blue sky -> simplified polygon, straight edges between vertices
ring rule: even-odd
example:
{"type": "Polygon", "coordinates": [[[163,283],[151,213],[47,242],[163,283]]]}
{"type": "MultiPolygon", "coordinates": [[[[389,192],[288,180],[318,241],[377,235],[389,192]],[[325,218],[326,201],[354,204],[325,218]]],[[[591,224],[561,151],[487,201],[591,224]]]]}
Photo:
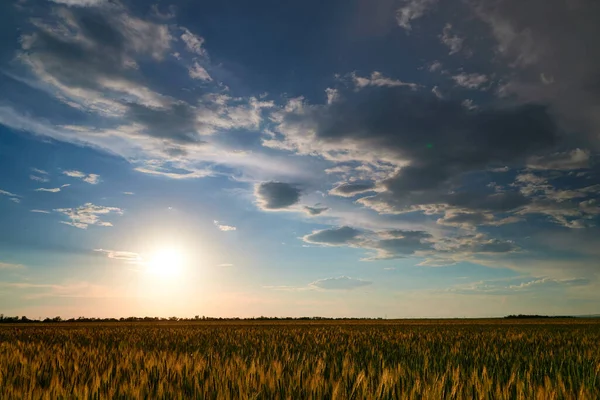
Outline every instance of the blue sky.
{"type": "Polygon", "coordinates": [[[49,316],[296,316],[449,317],[500,316],[513,313],[566,314],[598,313],[599,295],[600,150],[599,87],[600,51],[595,44],[600,5],[590,0],[519,1],[515,0],[363,0],[322,2],[216,1],[17,0],[0,4],[0,311],[6,315],[49,316]]]}

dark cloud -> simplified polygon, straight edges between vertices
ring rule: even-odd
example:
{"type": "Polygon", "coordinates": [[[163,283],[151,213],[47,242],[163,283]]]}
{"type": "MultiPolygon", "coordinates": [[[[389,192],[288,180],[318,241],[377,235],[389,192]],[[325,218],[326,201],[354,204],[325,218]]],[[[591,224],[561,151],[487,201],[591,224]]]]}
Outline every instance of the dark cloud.
{"type": "MultiPolygon", "coordinates": [[[[467,110],[457,101],[440,99],[430,93],[419,93],[399,87],[369,87],[358,91],[344,93],[341,100],[329,105],[317,106],[299,105],[291,106],[281,114],[280,132],[285,136],[284,143],[300,152],[314,153],[315,149],[321,148],[321,154],[329,158],[344,156],[357,161],[372,163],[378,160],[403,165],[396,174],[382,182],[383,193],[364,199],[363,203],[380,211],[397,212],[411,211],[424,205],[445,203],[452,206],[496,210],[513,209],[528,202],[517,193],[496,194],[482,193],[460,193],[462,175],[497,165],[522,165],[528,157],[542,149],[551,149],[558,139],[558,129],[544,106],[533,105],[467,110]],[[307,138],[306,131],[314,132],[313,136],[307,138]]],[[[344,188],[350,194],[354,188],[366,189],[349,184],[333,191],[344,194],[344,188]]]]}
{"type": "Polygon", "coordinates": [[[40,19],[33,20],[36,29],[33,33],[23,35],[21,42],[23,50],[19,59],[28,64],[41,81],[52,86],[60,93],[59,97],[71,104],[74,100],[80,106],[111,114],[124,111],[115,99],[124,97],[134,99],[138,102],[155,106],[161,105],[164,99],[146,88],[139,77],[137,59],[147,58],[161,61],[170,47],[172,38],[166,25],[155,24],[130,16],[125,8],[119,5],[108,3],[101,7],[85,8],[58,8],[53,15],[57,18],[51,22],[40,19]],[[113,93],[112,98],[105,96],[107,92],[113,93]]]}
{"type": "Polygon", "coordinates": [[[357,194],[366,192],[371,191],[375,188],[375,182],[352,182],[350,183],[344,183],[337,186],[330,190],[328,194],[345,197],[351,197],[357,194]]]}
{"type": "Polygon", "coordinates": [[[262,209],[273,210],[283,209],[298,203],[301,194],[301,190],[292,184],[280,182],[263,182],[255,186],[255,195],[259,205],[262,209]]]}
{"type": "Polygon", "coordinates": [[[576,137],[570,138],[576,145],[587,144],[598,150],[600,146],[600,141],[596,133],[600,127],[597,109],[600,104],[600,49],[597,45],[597,39],[600,35],[600,2],[593,0],[535,0],[524,2],[517,0],[482,0],[472,3],[479,16],[489,25],[491,33],[497,42],[496,50],[513,69],[503,90],[505,94],[517,95],[522,101],[549,104],[560,120],[576,137]]]}
{"type": "Polygon", "coordinates": [[[329,290],[350,290],[371,285],[373,282],[353,278],[345,276],[341,276],[339,277],[322,279],[312,282],[309,286],[315,287],[320,289],[329,290]]]}
{"type": "Polygon", "coordinates": [[[413,255],[418,251],[433,250],[433,243],[428,239],[433,239],[429,233],[421,231],[411,231],[394,230],[379,232],[379,237],[375,240],[365,238],[365,240],[361,241],[360,246],[377,252],[373,257],[367,258],[367,260],[379,260],[401,258],[413,255]]]}
{"type": "Polygon", "coordinates": [[[308,206],[304,206],[304,210],[310,215],[316,216],[314,215],[319,215],[329,210],[329,207],[317,207],[319,206],[312,207],[308,206]]]}
{"type": "Polygon", "coordinates": [[[126,118],[133,123],[137,123],[142,125],[144,134],[158,138],[167,139],[180,143],[197,143],[201,142],[198,133],[198,123],[196,120],[196,114],[193,108],[183,103],[173,105],[167,108],[154,108],[134,103],[129,103],[126,118]]]}
{"type": "Polygon", "coordinates": [[[428,232],[418,231],[392,230],[376,232],[365,232],[347,226],[317,231],[303,237],[303,240],[308,243],[330,246],[347,246],[367,249],[375,254],[365,260],[378,260],[400,258],[412,255],[417,251],[432,250],[433,248],[431,241],[432,237],[428,232]]]}
{"type": "Polygon", "coordinates": [[[304,236],[303,240],[309,243],[335,246],[348,244],[353,241],[362,233],[358,230],[347,226],[342,226],[344,227],[323,230],[314,232],[311,234],[304,236]]]}

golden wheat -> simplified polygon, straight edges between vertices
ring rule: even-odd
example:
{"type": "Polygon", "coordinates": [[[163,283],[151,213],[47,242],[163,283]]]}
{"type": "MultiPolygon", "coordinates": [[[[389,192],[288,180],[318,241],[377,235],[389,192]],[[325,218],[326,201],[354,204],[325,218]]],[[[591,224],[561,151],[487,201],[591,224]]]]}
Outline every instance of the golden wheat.
{"type": "Polygon", "coordinates": [[[390,322],[372,323],[269,323],[67,324],[0,327],[0,399],[71,399],[129,398],[178,399],[411,399],[415,398],[436,399],[594,399],[600,397],[600,324],[594,322],[582,323],[572,321],[567,323],[417,323],[390,322]]]}

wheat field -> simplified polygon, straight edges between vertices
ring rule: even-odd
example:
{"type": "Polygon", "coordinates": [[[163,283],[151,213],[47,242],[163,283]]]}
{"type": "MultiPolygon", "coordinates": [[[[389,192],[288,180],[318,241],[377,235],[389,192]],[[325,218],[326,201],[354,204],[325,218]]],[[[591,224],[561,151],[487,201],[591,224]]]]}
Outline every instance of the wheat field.
{"type": "Polygon", "coordinates": [[[542,321],[384,321],[374,322],[263,322],[145,323],[16,325],[0,327],[0,399],[99,399],[103,398],[202,399],[498,399],[600,399],[600,322],[596,320],[542,321]]]}

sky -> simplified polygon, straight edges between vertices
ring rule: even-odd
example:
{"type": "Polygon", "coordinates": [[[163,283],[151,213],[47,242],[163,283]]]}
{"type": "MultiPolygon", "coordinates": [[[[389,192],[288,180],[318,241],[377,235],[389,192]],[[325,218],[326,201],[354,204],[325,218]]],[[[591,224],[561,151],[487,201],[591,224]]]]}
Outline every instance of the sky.
{"type": "Polygon", "coordinates": [[[233,316],[414,317],[489,317],[516,314],[580,315],[600,313],[600,47],[600,3],[595,0],[338,0],[328,1],[7,0],[0,3],[0,313],[30,317],[233,316]]]}

